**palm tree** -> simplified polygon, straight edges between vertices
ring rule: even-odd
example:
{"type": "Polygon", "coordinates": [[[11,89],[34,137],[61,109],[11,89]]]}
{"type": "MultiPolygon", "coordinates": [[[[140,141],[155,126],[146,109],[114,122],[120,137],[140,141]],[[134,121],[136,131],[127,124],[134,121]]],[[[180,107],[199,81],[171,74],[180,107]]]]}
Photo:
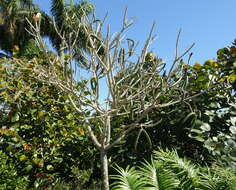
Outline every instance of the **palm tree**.
{"type": "MultiPolygon", "coordinates": [[[[7,54],[12,55],[15,47],[20,51],[26,47],[33,38],[25,29],[28,25],[28,24],[25,18],[27,17],[33,23],[33,18],[36,13],[40,12],[42,16],[41,23],[41,35],[45,37],[49,37],[53,45],[59,54],[64,53],[66,49],[61,50],[63,45],[62,40],[56,31],[53,22],[53,18],[56,22],[56,26],[64,35],[66,40],[73,40],[76,38],[74,32],[73,34],[74,29],[80,25],[81,18],[85,14],[87,15],[93,12],[94,8],[91,4],[85,1],[81,1],[78,5],[72,2],[66,5],[65,0],[51,0],[51,12],[53,17],[49,16],[41,10],[34,4],[32,0],[0,0],[0,48],[6,52],[7,54]]],[[[81,29],[79,35],[74,52],[75,58],[79,61],[81,58],[81,50],[86,50],[87,48],[86,37],[83,31],[81,29]]]]}
{"type": "MultiPolygon", "coordinates": [[[[73,32],[74,29],[80,25],[82,17],[85,15],[87,15],[91,14],[94,10],[94,8],[92,4],[85,1],[82,1],[78,4],[73,3],[73,1],[69,2],[71,3],[66,5],[65,0],[52,0],[51,3],[51,12],[56,23],[58,28],[64,32],[67,38],[69,41],[68,37],[69,33],[73,32]]],[[[56,48],[61,48],[59,47],[60,45],[61,39],[59,39],[57,35],[51,35],[50,37],[52,41],[56,48]]],[[[81,31],[80,38],[84,37],[81,31]]],[[[80,40],[79,44],[81,44],[83,40],[80,40]]]]}
{"type": "Polygon", "coordinates": [[[185,159],[180,158],[176,152],[177,151],[166,151],[160,150],[154,153],[154,159],[152,159],[150,163],[146,162],[143,163],[142,166],[135,169],[134,167],[123,169],[118,166],[115,168],[118,173],[117,175],[112,175],[111,178],[116,181],[111,185],[112,190],[236,190],[236,176],[231,172],[219,167],[208,169],[210,168],[203,168],[199,166],[193,164],[185,159]]]}
{"type": "Polygon", "coordinates": [[[33,0],[1,0],[0,3],[0,48],[3,50],[7,53],[12,54],[14,47],[17,48],[21,48],[24,44],[29,38],[33,38],[26,32],[25,33],[25,28],[27,24],[25,18],[26,17],[32,17],[32,16],[36,10],[36,8],[32,1],[33,0]]]}
{"type": "MultiPolygon", "coordinates": [[[[82,1],[78,4],[73,3],[71,0],[69,4],[66,4],[65,0],[52,0],[51,3],[51,12],[55,21],[56,25],[56,27],[61,30],[68,44],[69,41],[74,41],[76,38],[76,45],[74,49],[73,50],[74,57],[76,60],[81,62],[83,56],[81,51],[86,50],[84,51],[88,51],[87,37],[86,36],[84,31],[83,33],[83,27],[88,27],[86,26],[81,27],[81,20],[85,15],[87,16],[93,12],[94,8],[92,4],[85,1],[82,1]],[[79,27],[79,32],[78,37],[74,29],[78,29],[79,27]]],[[[47,35],[56,49],[60,55],[66,53],[66,48],[62,49],[63,47],[63,42],[59,35],[56,32],[54,28],[51,28],[46,35],[47,35]]]]}

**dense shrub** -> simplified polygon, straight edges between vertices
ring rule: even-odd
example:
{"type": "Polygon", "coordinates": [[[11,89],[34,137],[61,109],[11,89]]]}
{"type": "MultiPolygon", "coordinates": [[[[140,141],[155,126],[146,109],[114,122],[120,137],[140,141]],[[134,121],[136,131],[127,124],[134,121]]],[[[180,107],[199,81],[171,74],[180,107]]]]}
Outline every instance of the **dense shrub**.
{"type": "Polygon", "coordinates": [[[1,151],[0,152],[0,189],[3,190],[14,190],[12,189],[19,190],[27,190],[27,188],[29,181],[27,177],[19,175],[19,174],[16,169],[15,166],[9,157],[1,151]]]}

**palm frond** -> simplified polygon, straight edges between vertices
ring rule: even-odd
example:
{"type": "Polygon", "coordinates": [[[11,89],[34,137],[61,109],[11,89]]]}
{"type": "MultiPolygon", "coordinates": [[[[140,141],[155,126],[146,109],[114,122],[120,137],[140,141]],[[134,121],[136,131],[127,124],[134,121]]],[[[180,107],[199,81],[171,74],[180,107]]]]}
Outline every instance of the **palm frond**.
{"type": "Polygon", "coordinates": [[[111,189],[114,190],[139,190],[143,188],[144,186],[144,185],[139,175],[135,169],[134,167],[128,167],[125,169],[120,168],[122,167],[116,166],[115,169],[118,173],[117,175],[111,175],[111,179],[116,180],[111,186],[111,189]]]}
{"type": "Polygon", "coordinates": [[[62,25],[64,20],[65,14],[65,1],[63,0],[52,0],[51,3],[51,12],[55,20],[58,25],[62,25]]]}
{"type": "Polygon", "coordinates": [[[152,190],[172,190],[177,189],[178,186],[180,182],[179,181],[176,177],[174,173],[173,173],[169,170],[165,169],[163,164],[162,162],[154,161],[152,160],[150,163],[146,162],[143,163],[142,167],[140,167],[141,174],[146,185],[146,188],[152,190]]]}
{"type": "Polygon", "coordinates": [[[79,19],[85,15],[89,15],[94,12],[95,9],[93,5],[90,3],[86,1],[82,1],[78,4],[73,6],[73,9],[77,17],[78,19],[79,17],[79,19]]]}
{"type": "Polygon", "coordinates": [[[154,152],[154,156],[155,160],[159,160],[163,162],[165,164],[165,168],[166,168],[174,173],[176,173],[180,182],[182,189],[187,189],[185,190],[192,189],[193,189],[198,186],[198,183],[200,179],[199,176],[199,169],[193,164],[189,161],[188,161],[184,158],[180,158],[177,153],[176,151],[168,151],[161,150],[154,152]]]}
{"type": "Polygon", "coordinates": [[[161,149],[154,153],[154,159],[152,159],[150,163],[146,161],[136,171],[134,167],[127,167],[125,170],[117,166],[116,171],[117,169],[118,174],[111,177],[116,181],[112,184],[113,190],[137,190],[135,189],[144,190],[236,190],[236,175],[230,171],[220,167],[216,167],[210,168],[197,166],[188,161],[184,158],[179,157],[176,151],[165,151],[161,149]]]}
{"type": "Polygon", "coordinates": [[[209,168],[205,169],[205,171],[201,173],[201,181],[200,186],[201,184],[202,189],[211,190],[236,190],[236,175],[231,172],[226,170],[226,169],[218,167],[210,169],[209,168]]]}

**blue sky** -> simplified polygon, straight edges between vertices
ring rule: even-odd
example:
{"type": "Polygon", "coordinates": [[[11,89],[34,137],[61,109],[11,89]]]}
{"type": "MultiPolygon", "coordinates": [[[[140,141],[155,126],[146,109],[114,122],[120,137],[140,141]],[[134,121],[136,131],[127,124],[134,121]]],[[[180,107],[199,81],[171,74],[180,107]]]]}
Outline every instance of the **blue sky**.
{"type": "MultiPolygon", "coordinates": [[[[144,1],[138,0],[90,0],[95,6],[96,10],[96,14],[100,19],[108,12],[108,18],[107,23],[109,23],[113,32],[115,32],[119,30],[123,14],[125,7],[128,7],[128,16],[135,18],[135,24],[129,31],[128,36],[139,41],[141,46],[147,36],[153,22],[157,22],[156,33],[158,37],[151,49],[161,58],[169,62],[173,59],[175,46],[176,37],[179,29],[181,28],[182,32],[180,40],[180,50],[186,48],[195,42],[196,44],[192,51],[194,52],[192,62],[198,61],[202,62],[207,59],[216,57],[216,52],[218,49],[231,44],[231,43],[236,37],[236,1],[234,0],[169,0],[148,0],[144,1]]],[[[34,0],[44,10],[48,11],[50,7],[50,1],[46,0],[34,0]]]]}

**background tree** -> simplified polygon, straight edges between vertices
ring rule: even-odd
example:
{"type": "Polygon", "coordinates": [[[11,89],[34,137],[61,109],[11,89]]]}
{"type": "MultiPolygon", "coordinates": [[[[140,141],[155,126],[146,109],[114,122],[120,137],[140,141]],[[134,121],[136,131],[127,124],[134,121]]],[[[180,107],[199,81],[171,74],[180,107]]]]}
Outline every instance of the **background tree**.
{"type": "Polygon", "coordinates": [[[235,162],[236,154],[235,149],[236,145],[234,135],[235,137],[235,81],[236,79],[234,62],[236,57],[235,50],[235,42],[233,45],[221,49],[217,51],[217,59],[213,60],[209,60],[204,63],[204,65],[198,65],[197,72],[202,72],[209,73],[213,79],[217,82],[218,86],[222,86],[224,90],[219,90],[214,93],[212,92],[207,94],[199,103],[199,107],[196,112],[197,116],[194,120],[190,136],[194,138],[201,142],[204,147],[208,149],[213,156],[215,160],[222,163],[235,172],[235,162]]]}
{"type": "MultiPolygon", "coordinates": [[[[136,163],[144,158],[149,159],[152,151],[160,147],[172,148],[175,147],[178,151],[179,155],[188,157],[197,162],[203,164],[211,164],[224,161],[230,170],[235,170],[233,160],[235,160],[235,145],[232,130],[233,130],[235,113],[234,110],[235,94],[234,90],[235,76],[235,68],[233,64],[235,59],[234,50],[234,45],[217,50],[218,59],[209,59],[203,65],[198,62],[192,65],[187,64],[182,61],[183,67],[186,67],[188,72],[186,74],[188,82],[186,88],[189,94],[194,94],[205,91],[204,93],[193,100],[186,101],[182,104],[175,105],[158,110],[149,117],[153,118],[162,117],[162,122],[155,128],[149,128],[145,130],[137,131],[133,133],[124,141],[122,146],[116,148],[114,152],[114,159],[123,166],[128,164],[131,165],[136,163]],[[122,159],[116,155],[116,151],[120,152],[122,159]],[[208,87],[211,80],[212,86],[208,87]],[[209,92],[204,90],[210,88],[209,92]],[[120,160],[123,160],[121,164],[120,160]]],[[[114,125],[120,121],[114,120],[114,125]]]]}
{"type": "MultiPolygon", "coordinates": [[[[40,33],[43,37],[47,37],[51,40],[52,44],[60,54],[67,50],[65,49],[61,49],[60,44],[62,44],[61,38],[55,30],[54,26],[55,22],[58,28],[59,27],[62,35],[64,36],[68,43],[70,28],[75,26],[79,27],[79,22],[83,14],[89,15],[94,9],[92,4],[85,1],[81,1],[78,5],[72,2],[68,4],[63,0],[52,0],[51,3],[52,5],[51,12],[53,16],[48,15],[37,7],[31,0],[16,0],[18,1],[13,0],[7,1],[3,0],[0,4],[0,35],[1,33],[0,42],[0,46],[2,50],[3,50],[11,56],[14,52],[16,56],[26,56],[25,51],[31,51],[31,56],[36,53],[32,49],[36,50],[35,42],[32,41],[32,36],[26,31],[29,26],[26,20],[26,18],[31,21],[35,25],[40,23],[40,33]]],[[[86,37],[80,29],[80,33],[70,37],[74,39],[77,38],[76,45],[74,48],[76,59],[81,61],[82,60],[80,52],[80,49],[86,49],[86,37]],[[80,37],[78,39],[77,35],[80,37]]]]}
{"type": "MultiPolygon", "coordinates": [[[[53,15],[52,19],[55,21],[50,21],[50,29],[45,33],[49,38],[53,46],[62,57],[63,57],[65,53],[68,54],[68,51],[73,51],[73,56],[74,60],[80,63],[80,66],[87,67],[88,66],[84,59],[83,55],[81,51],[88,51],[88,39],[85,32],[82,28],[90,29],[86,25],[82,25],[81,19],[85,16],[89,16],[93,13],[94,9],[93,5],[86,1],[81,1],[77,4],[72,1],[68,4],[63,0],[51,0],[51,14],[53,15]],[[69,50],[70,47],[66,45],[73,43],[72,42],[76,45],[73,45],[73,50],[69,50]],[[78,28],[77,32],[73,32],[75,28],[78,28]],[[57,28],[57,30],[54,29],[57,28]]],[[[46,19],[46,24],[48,21],[46,19]]]]}
{"type": "Polygon", "coordinates": [[[30,17],[32,18],[36,10],[37,10],[36,7],[31,0],[16,0],[18,1],[12,0],[2,0],[0,3],[0,8],[1,16],[0,14],[1,19],[0,26],[0,45],[1,49],[2,49],[8,53],[12,54],[12,52],[17,50],[22,47],[27,40],[31,38],[32,40],[32,38],[26,31],[25,33],[25,28],[27,24],[25,17],[30,17]]]}

